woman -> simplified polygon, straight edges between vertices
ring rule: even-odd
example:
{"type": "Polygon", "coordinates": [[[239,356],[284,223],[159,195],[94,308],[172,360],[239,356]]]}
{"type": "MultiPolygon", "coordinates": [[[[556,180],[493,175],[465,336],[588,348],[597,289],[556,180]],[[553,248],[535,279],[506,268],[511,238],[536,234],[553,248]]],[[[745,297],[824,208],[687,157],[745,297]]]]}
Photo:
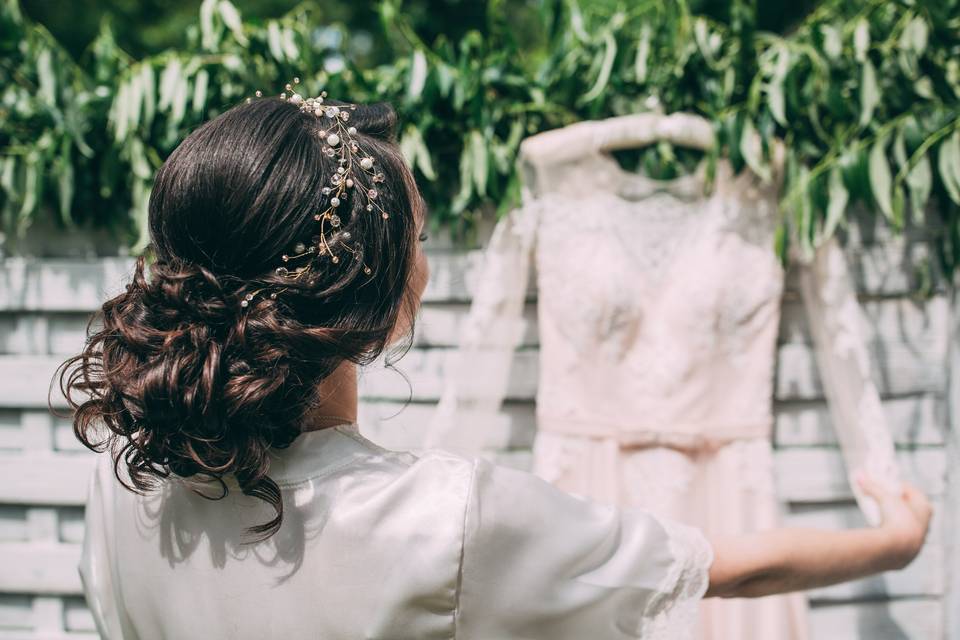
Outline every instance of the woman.
{"type": "Polygon", "coordinates": [[[155,258],[147,278],[142,258],[126,291],[105,303],[83,353],[65,363],[60,379],[65,392],[83,395],[75,404],[75,433],[89,448],[104,450],[91,483],[81,577],[100,632],[105,638],[679,638],[691,630],[697,599],[706,596],[759,596],[839,582],[908,564],[922,546],[931,513],[925,497],[911,487],[893,496],[866,479],[863,486],[884,506],[882,527],[844,531],[780,530],[709,543],[697,530],[638,511],[619,510],[566,495],[530,475],[435,451],[419,455],[383,450],[358,433],[356,365],[370,362],[409,333],[428,275],[420,243],[426,209],[394,141],[395,114],[387,105],[349,105],[293,95],[242,103],[189,135],[159,170],[150,203],[150,230],[155,258]]]}

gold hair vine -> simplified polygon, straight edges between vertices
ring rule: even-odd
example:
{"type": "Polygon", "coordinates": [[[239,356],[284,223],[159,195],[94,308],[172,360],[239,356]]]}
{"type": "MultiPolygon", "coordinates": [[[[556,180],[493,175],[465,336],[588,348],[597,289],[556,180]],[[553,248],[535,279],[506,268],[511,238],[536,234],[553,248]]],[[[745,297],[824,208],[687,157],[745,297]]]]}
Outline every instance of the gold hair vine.
{"type": "MultiPolygon", "coordinates": [[[[330,158],[337,157],[337,169],[321,192],[326,198],[326,206],[312,217],[318,224],[318,233],[310,238],[310,242],[298,242],[280,258],[285,265],[275,268],[276,275],[292,280],[297,280],[311,272],[318,260],[327,259],[334,265],[341,263],[341,257],[334,248],[343,248],[354,259],[361,259],[361,251],[350,242],[351,233],[341,229],[342,223],[337,211],[348,195],[346,190],[365,199],[364,209],[368,212],[378,211],[383,220],[390,216],[379,204],[376,185],[384,181],[384,175],[375,168],[374,158],[354,139],[358,129],[347,124],[357,104],[336,105],[323,104],[328,93],[324,90],[319,96],[304,98],[293,89],[301,81],[295,77],[292,84],[287,84],[280,98],[299,107],[302,112],[313,115],[325,123],[325,127],[320,133],[323,143],[322,152],[330,158]]],[[[239,304],[246,309],[257,294],[269,287],[265,287],[244,296],[239,304]]],[[[372,269],[362,262],[365,275],[372,275],[372,269]]],[[[270,293],[272,300],[286,288],[270,293]]],[[[256,97],[262,97],[262,91],[256,91],[256,97]]]]}

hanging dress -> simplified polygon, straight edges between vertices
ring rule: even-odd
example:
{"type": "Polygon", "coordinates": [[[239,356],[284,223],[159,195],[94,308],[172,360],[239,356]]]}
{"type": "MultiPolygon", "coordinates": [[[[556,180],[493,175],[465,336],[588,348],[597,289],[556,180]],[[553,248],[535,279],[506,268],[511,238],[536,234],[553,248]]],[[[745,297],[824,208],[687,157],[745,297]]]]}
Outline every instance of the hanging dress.
{"type": "MultiPolygon", "coordinates": [[[[777,181],[763,182],[747,171],[735,175],[728,162],[718,161],[713,189],[705,189],[705,163],[694,174],[662,182],[623,170],[609,154],[589,150],[558,160],[534,152],[539,138],[557,134],[549,131],[524,142],[524,204],[497,224],[485,255],[473,303],[449,370],[427,444],[465,452],[481,450],[506,394],[512,355],[524,332],[523,308],[530,267],[535,265],[539,350],[534,472],[568,492],[623,506],[639,507],[696,526],[712,537],[762,530],[780,526],[772,447],[774,374],[784,272],[773,248],[777,223],[777,181]]],[[[840,248],[829,240],[801,268],[802,291],[827,398],[848,467],[895,483],[894,452],[877,391],[870,379],[860,312],[840,248]]],[[[712,600],[701,603],[699,637],[703,640],[801,640],[808,637],[804,594],[792,594],[755,599],[712,600]]],[[[869,519],[876,520],[876,506],[857,492],[869,519]]]]}

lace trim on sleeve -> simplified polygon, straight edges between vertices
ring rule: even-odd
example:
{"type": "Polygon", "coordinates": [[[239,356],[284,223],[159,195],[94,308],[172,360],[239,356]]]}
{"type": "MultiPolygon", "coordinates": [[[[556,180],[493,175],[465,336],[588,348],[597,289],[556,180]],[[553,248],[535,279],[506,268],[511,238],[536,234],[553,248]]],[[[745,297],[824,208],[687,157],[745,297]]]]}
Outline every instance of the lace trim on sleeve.
{"type": "Polygon", "coordinates": [[[669,571],[662,582],[656,597],[652,598],[644,611],[640,636],[646,640],[684,640],[693,638],[698,618],[699,604],[709,585],[709,570],[715,557],[712,547],[699,529],[668,520],[660,520],[667,533],[671,552],[675,559],[669,571]]]}

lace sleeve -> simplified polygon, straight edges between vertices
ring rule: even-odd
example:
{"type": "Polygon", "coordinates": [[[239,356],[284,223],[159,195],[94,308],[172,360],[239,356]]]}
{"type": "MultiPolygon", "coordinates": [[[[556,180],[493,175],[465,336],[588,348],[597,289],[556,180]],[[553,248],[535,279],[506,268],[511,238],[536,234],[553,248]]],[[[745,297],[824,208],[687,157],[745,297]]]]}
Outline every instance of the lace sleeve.
{"type": "MultiPolygon", "coordinates": [[[[870,362],[865,342],[864,319],[853,288],[843,252],[836,240],[831,238],[818,248],[810,261],[800,265],[800,283],[821,377],[831,416],[850,476],[860,469],[895,490],[899,485],[899,476],[892,438],[888,429],[879,394],[870,374],[870,362]]],[[[862,494],[855,482],[850,482],[858,503],[869,523],[876,524],[879,519],[879,512],[874,500],[862,494]]]]}
{"type": "Polygon", "coordinates": [[[499,411],[507,391],[510,370],[515,348],[519,345],[525,326],[523,311],[537,226],[537,206],[529,202],[498,221],[484,254],[470,310],[460,331],[458,348],[449,355],[444,367],[444,383],[440,400],[429,425],[425,447],[437,447],[468,455],[475,454],[496,444],[497,435],[509,431],[508,417],[499,411]]]}
{"type": "Polygon", "coordinates": [[[692,634],[698,620],[699,604],[709,585],[709,571],[715,557],[712,547],[700,531],[692,527],[676,522],[664,519],[659,522],[667,532],[670,550],[675,561],[658,591],[660,595],[650,601],[644,613],[641,637],[647,640],[680,640],[686,636],[677,634],[682,630],[686,633],[692,634]]]}

